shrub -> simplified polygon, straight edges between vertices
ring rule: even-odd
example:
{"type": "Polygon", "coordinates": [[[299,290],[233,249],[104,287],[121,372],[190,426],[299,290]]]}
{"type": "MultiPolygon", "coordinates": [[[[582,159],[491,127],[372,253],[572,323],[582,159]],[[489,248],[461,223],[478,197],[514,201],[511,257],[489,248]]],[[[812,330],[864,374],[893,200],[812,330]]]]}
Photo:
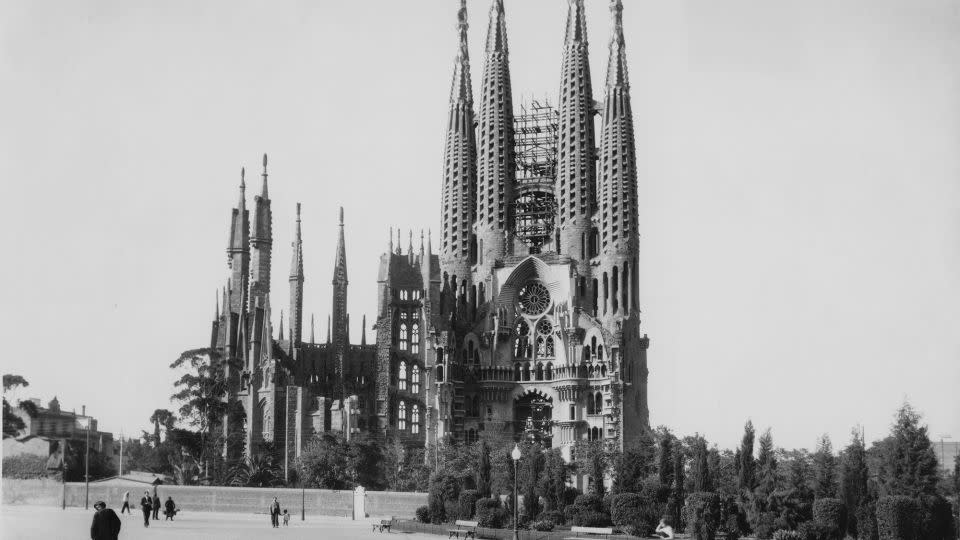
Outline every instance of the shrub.
{"type": "Polygon", "coordinates": [[[428,504],[432,523],[442,523],[448,520],[455,520],[458,510],[456,502],[459,494],[459,485],[455,477],[445,474],[436,474],[431,476],[430,480],[428,498],[428,504]]]}
{"type": "Polygon", "coordinates": [[[777,516],[776,513],[770,512],[764,512],[758,517],[756,526],[754,532],[757,539],[762,540],[767,540],[771,539],[773,534],[775,531],[775,521],[777,516]]]}
{"type": "Polygon", "coordinates": [[[688,497],[685,509],[687,522],[689,531],[695,540],[714,540],[720,523],[720,499],[716,493],[708,492],[695,492],[688,497]]]}
{"type": "Polygon", "coordinates": [[[583,494],[576,497],[573,505],[595,512],[602,512],[603,506],[603,500],[600,496],[592,494],[583,494]]]}
{"type": "Polygon", "coordinates": [[[952,512],[951,503],[939,495],[922,497],[920,503],[922,509],[919,526],[920,537],[926,540],[953,540],[955,529],[952,512]]]}
{"type": "Polygon", "coordinates": [[[776,530],[773,535],[772,540],[805,540],[800,533],[796,531],[784,530],[776,530]]]}
{"type": "Polygon", "coordinates": [[[877,503],[876,513],[879,536],[880,540],[911,540],[917,532],[916,517],[919,512],[919,506],[914,499],[902,496],[881,497],[877,503]]]}
{"type": "Polygon", "coordinates": [[[618,495],[611,492],[608,492],[602,496],[602,506],[601,511],[610,515],[611,511],[611,506],[613,499],[618,495]]]}
{"type": "Polygon", "coordinates": [[[459,519],[469,519],[474,516],[475,506],[478,499],[478,492],[475,490],[466,490],[460,493],[458,501],[458,515],[459,519]]]}
{"type": "Polygon", "coordinates": [[[807,521],[802,523],[798,526],[797,530],[802,540],[830,540],[834,533],[832,527],[813,521],[807,521]]]}
{"type": "Polygon", "coordinates": [[[576,520],[578,515],[586,511],[583,507],[578,506],[574,504],[570,504],[565,507],[563,512],[564,514],[564,521],[567,523],[574,523],[576,520]]]}
{"type": "Polygon", "coordinates": [[[458,501],[454,500],[445,500],[444,503],[444,508],[445,522],[452,522],[462,518],[459,514],[459,506],[458,501]]]}
{"type": "Polygon", "coordinates": [[[739,540],[741,532],[740,525],[740,517],[736,512],[728,514],[725,525],[726,536],[726,540],[739,540]]]}
{"type": "Polygon", "coordinates": [[[429,506],[424,505],[417,508],[415,513],[416,521],[423,523],[430,523],[430,510],[429,506]]]}
{"type": "Polygon", "coordinates": [[[646,536],[646,528],[643,523],[643,508],[645,504],[644,498],[640,494],[634,493],[620,493],[612,500],[610,511],[611,520],[614,525],[630,535],[637,536],[646,536]]]}
{"type": "Polygon", "coordinates": [[[539,520],[530,522],[529,527],[530,530],[546,532],[552,531],[555,527],[555,523],[550,520],[539,520]]]}
{"type": "Polygon", "coordinates": [[[491,498],[484,498],[478,500],[475,505],[476,510],[475,517],[480,527],[489,528],[501,528],[508,518],[508,514],[506,510],[502,508],[498,500],[491,498]]]}
{"type": "Polygon", "coordinates": [[[831,498],[821,498],[814,501],[813,514],[814,522],[823,527],[827,530],[827,538],[824,540],[842,540],[845,535],[845,524],[847,520],[845,506],[839,499],[831,498]]]}
{"type": "Polygon", "coordinates": [[[558,510],[551,510],[549,511],[544,511],[537,517],[538,521],[543,521],[547,520],[553,522],[554,525],[561,525],[565,522],[565,518],[564,513],[558,510]]]}
{"type": "Polygon", "coordinates": [[[608,515],[601,512],[587,510],[576,514],[576,515],[572,523],[577,526],[590,527],[601,527],[610,525],[610,519],[608,515]]]}
{"type": "Polygon", "coordinates": [[[879,540],[876,516],[876,507],[874,503],[865,500],[857,510],[857,538],[860,540],[879,540]]]}
{"type": "Polygon", "coordinates": [[[3,458],[2,463],[2,476],[6,478],[24,479],[39,478],[47,476],[47,459],[36,455],[28,454],[22,454],[3,458]]]}

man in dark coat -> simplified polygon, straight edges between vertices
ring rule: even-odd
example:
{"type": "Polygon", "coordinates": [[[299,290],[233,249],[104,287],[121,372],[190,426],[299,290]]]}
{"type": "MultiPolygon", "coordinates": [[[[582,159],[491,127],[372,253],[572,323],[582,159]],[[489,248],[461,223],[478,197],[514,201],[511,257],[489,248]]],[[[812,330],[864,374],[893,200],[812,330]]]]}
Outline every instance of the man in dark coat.
{"type": "Polygon", "coordinates": [[[140,505],[143,513],[144,519],[144,526],[148,528],[151,514],[152,506],[152,498],[149,493],[145,491],[144,495],[141,499],[140,505]]]}
{"type": "Polygon", "coordinates": [[[165,512],[165,519],[173,520],[175,516],[176,512],[176,507],[174,502],[171,496],[169,496],[164,505],[165,512]]]}
{"type": "Polygon", "coordinates": [[[271,523],[273,528],[279,527],[279,518],[281,511],[280,505],[276,496],[273,501],[270,507],[271,523]]]}
{"type": "Polygon", "coordinates": [[[159,520],[159,513],[161,506],[161,501],[159,497],[155,485],[154,487],[154,491],[152,504],[153,520],[159,520]]]}
{"type": "Polygon", "coordinates": [[[91,540],[117,540],[120,529],[122,524],[120,519],[112,509],[108,509],[103,501],[99,501],[94,504],[95,511],[91,526],[91,540]]]}

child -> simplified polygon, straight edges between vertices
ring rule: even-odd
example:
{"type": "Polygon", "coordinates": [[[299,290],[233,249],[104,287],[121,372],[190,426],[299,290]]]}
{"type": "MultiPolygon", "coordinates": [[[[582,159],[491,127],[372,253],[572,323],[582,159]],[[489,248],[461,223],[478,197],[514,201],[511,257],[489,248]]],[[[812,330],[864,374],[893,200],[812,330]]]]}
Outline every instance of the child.
{"type": "Polygon", "coordinates": [[[283,512],[283,523],[284,527],[289,525],[290,515],[287,510],[288,509],[284,509],[283,512]]]}

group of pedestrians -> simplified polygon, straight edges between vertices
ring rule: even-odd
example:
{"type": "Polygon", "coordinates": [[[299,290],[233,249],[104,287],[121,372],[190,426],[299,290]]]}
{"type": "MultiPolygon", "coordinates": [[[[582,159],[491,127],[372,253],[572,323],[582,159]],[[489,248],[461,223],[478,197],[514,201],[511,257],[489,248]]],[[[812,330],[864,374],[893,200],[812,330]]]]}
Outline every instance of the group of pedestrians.
{"type": "MultiPolygon", "coordinates": [[[[165,520],[173,520],[177,512],[177,508],[170,495],[162,506],[161,502],[155,485],[152,497],[149,491],[145,491],[140,503],[144,518],[144,526],[148,528],[151,516],[153,520],[158,520],[161,508],[164,510],[165,520]]],[[[129,507],[129,491],[124,495],[124,507],[129,507]]]]}
{"type": "MultiPolygon", "coordinates": [[[[121,526],[121,520],[113,510],[106,507],[106,503],[98,500],[94,505],[95,512],[91,528],[91,540],[116,540],[121,526]]],[[[149,527],[151,516],[153,520],[158,520],[161,507],[164,511],[165,520],[173,520],[178,510],[170,495],[162,505],[155,485],[152,496],[149,491],[145,491],[140,503],[144,521],[144,527],[149,527]]],[[[121,513],[132,513],[132,506],[130,500],[130,492],[126,491],[123,496],[121,513]]]]}

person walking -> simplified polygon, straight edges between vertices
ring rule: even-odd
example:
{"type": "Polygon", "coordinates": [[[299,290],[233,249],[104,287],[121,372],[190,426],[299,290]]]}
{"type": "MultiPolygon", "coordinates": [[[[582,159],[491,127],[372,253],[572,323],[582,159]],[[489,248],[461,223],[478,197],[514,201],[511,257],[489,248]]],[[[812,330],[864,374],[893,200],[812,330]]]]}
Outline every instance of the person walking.
{"type": "Polygon", "coordinates": [[[153,520],[159,520],[159,513],[161,506],[161,501],[159,497],[155,487],[152,503],[153,520]]]}
{"type": "Polygon", "coordinates": [[[130,496],[130,492],[126,491],[123,496],[123,501],[122,503],[121,514],[123,514],[125,510],[127,513],[131,513],[131,509],[129,500],[130,496]]]}
{"type": "Polygon", "coordinates": [[[176,509],[175,504],[170,495],[165,503],[165,520],[170,519],[168,520],[173,520],[176,513],[176,509]]]}
{"type": "Polygon", "coordinates": [[[120,529],[122,524],[120,519],[112,509],[107,508],[105,502],[101,501],[97,501],[94,505],[95,512],[93,518],[91,526],[91,540],[117,540],[120,529]]]}
{"type": "Polygon", "coordinates": [[[271,521],[272,527],[276,528],[279,527],[279,519],[281,511],[280,505],[276,496],[273,501],[270,507],[270,511],[271,521]]]}
{"type": "Polygon", "coordinates": [[[147,490],[146,492],[145,490],[144,495],[141,499],[140,504],[144,519],[144,526],[148,528],[152,507],[152,498],[147,490]]]}

